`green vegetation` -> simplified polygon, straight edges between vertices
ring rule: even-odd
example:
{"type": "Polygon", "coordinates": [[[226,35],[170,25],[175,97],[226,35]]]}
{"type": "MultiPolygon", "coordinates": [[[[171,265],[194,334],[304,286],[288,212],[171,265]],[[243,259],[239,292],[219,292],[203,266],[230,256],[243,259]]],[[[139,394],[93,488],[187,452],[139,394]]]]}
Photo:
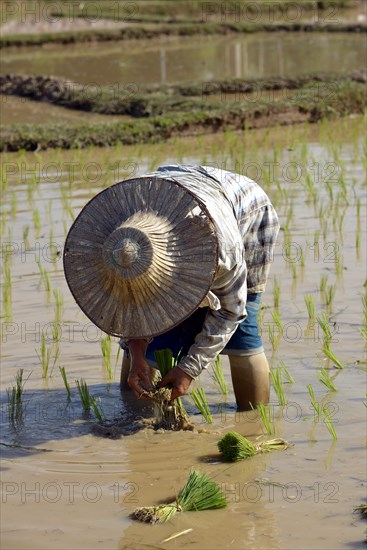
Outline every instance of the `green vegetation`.
{"type": "Polygon", "coordinates": [[[332,108],[327,97],[331,90],[321,88],[317,98],[311,87],[302,88],[302,93],[297,93],[293,102],[285,99],[274,100],[265,98],[255,102],[222,102],[220,106],[216,105],[209,106],[201,104],[200,110],[193,110],[192,103],[188,112],[169,112],[165,115],[145,117],[132,121],[81,125],[77,127],[66,125],[57,125],[57,132],[55,126],[29,125],[4,126],[0,135],[0,151],[35,150],[50,148],[79,148],[91,146],[109,146],[117,144],[152,143],[166,140],[172,137],[190,135],[194,133],[208,133],[226,130],[240,130],[254,128],[264,125],[291,124],[298,122],[316,122],[328,117],[343,116],[350,113],[362,113],[367,103],[364,84],[348,80],[343,82],[336,82],[334,86],[332,108]]]}
{"type": "Polygon", "coordinates": [[[337,388],[332,379],[330,375],[326,369],[321,369],[319,373],[319,379],[321,383],[331,391],[337,391],[337,388]]]}
{"type": "Polygon", "coordinates": [[[287,400],[285,396],[284,389],[284,384],[282,376],[282,369],[278,368],[274,368],[270,370],[270,377],[276,394],[278,398],[279,404],[280,406],[285,405],[287,404],[287,400]]]}
{"type": "Polygon", "coordinates": [[[7,388],[8,414],[9,422],[13,424],[17,423],[21,423],[23,420],[24,407],[23,406],[23,394],[25,381],[23,381],[23,376],[24,370],[20,368],[17,372],[15,379],[15,385],[10,388],[7,388]]]}
{"type": "Polygon", "coordinates": [[[252,442],[243,436],[236,432],[228,432],[225,436],[220,439],[218,443],[218,447],[223,460],[231,462],[237,461],[249,458],[257,454],[277,450],[283,450],[289,447],[289,444],[284,440],[280,438],[277,438],[256,444],[252,442]]]}
{"type": "Polygon", "coordinates": [[[305,293],[304,298],[306,305],[309,318],[310,319],[315,319],[316,315],[315,304],[313,296],[305,293]]]}
{"type": "Polygon", "coordinates": [[[71,392],[69,383],[68,382],[65,367],[58,366],[65,386],[67,392],[68,398],[69,400],[71,397],[71,392]]]}
{"type": "Polygon", "coordinates": [[[274,434],[275,430],[274,431],[273,417],[271,408],[270,404],[259,403],[256,408],[260,417],[262,421],[267,434],[270,435],[274,434]]]}
{"type": "Polygon", "coordinates": [[[154,523],[165,523],[179,512],[196,511],[211,509],[216,509],[226,507],[227,503],[226,499],[219,486],[210,478],[205,474],[192,470],[190,474],[187,482],[176,498],[176,501],[169,504],[162,504],[157,506],[141,507],[135,509],[132,515],[133,518],[143,522],[154,523]]]}
{"type": "Polygon", "coordinates": [[[205,392],[203,388],[198,388],[191,391],[190,394],[192,398],[194,403],[204,417],[206,423],[211,424],[213,423],[213,419],[211,414],[209,404],[205,392]]]}
{"type": "Polygon", "coordinates": [[[224,396],[228,395],[228,389],[225,381],[221,357],[219,354],[215,362],[212,366],[212,372],[211,376],[218,391],[224,396]]]}

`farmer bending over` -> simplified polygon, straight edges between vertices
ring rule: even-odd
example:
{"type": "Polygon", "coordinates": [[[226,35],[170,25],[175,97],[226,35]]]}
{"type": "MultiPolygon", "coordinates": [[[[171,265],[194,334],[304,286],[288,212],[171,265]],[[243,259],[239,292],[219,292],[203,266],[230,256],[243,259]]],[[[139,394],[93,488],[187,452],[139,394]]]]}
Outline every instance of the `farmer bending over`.
{"type": "Polygon", "coordinates": [[[265,288],[279,226],[277,215],[267,196],[259,185],[244,176],[210,167],[173,165],[160,167],[155,173],[118,183],[101,192],[86,205],[72,226],[65,245],[64,266],[69,286],[75,298],[88,317],[105,332],[121,337],[121,344],[125,351],[121,374],[121,388],[130,387],[139,399],[151,388],[151,367],[155,366],[154,350],[169,348],[175,357],[180,353],[181,360],[161,381],[160,386],[172,386],[172,400],[186,393],[192,381],[222,353],[229,356],[233,387],[239,411],[269,400],[269,367],[258,331],[258,316],[261,294],[265,288]]]}

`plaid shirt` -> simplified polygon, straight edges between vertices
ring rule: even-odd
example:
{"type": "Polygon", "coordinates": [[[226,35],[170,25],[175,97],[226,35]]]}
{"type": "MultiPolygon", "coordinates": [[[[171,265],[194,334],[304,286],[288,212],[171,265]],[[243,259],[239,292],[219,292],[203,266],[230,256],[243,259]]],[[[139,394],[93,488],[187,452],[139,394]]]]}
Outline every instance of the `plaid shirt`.
{"type": "Polygon", "coordinates": [[[216,228],[219,248],[219,258],[218,269],[208,297],[210,307],[201,331],[197,336],[187,355],[179,364],[180,368],[194,378],[213,361],[226,345],[238,326],[246,317],[246,301],[248,293],[255,293],[264,291],[272,259],[273,250],[279,229],[278,217],[266,194],[258,184],[246,177],[226,171],[210,167],[173,165],[161,167],[152,175],[178,181],[182,186],[186,187],[203,201],[208,209],[216,228]]]}

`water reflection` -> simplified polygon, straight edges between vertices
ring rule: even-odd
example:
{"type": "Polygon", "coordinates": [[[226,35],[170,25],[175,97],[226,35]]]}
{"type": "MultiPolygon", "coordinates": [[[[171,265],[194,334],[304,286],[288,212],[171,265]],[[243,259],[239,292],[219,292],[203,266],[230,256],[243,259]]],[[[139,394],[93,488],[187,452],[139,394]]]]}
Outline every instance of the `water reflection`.
{"type": "Polygon", "coordinates": [[[139,84],[180,82],[229,78],[254,78],[315,72],[344,72],[360,69],[366,63],[366,36],[342,33],[282,33],[270,34],[258,33],[253,35],[210,37],[199,37],[187,39],[161,39],[131,43],[122,42],[103,44],[93,44],[73,46],[50,46],[41,50],[32,51],[32,57],[25,48],[3,54],[0,73],[20,73],[49,75],[68,78],[86,84],[115,85],[119,83],[135,83],[139,84]]]}

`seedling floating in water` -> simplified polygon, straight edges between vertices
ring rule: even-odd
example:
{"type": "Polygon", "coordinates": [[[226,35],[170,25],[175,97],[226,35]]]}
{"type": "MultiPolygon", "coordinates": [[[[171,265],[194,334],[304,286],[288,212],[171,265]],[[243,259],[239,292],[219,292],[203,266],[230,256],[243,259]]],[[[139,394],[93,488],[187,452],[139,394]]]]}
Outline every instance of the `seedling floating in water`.
{"type": "Polygon", "coordinates": [[[291,445],[283,439],[277,438],[256,444],[252,442],[243,436],[236,432],[228,432],[217,444],[223,460],[231,462],[242,460],[256,455],[260,453],[269,452],[275,450],[284,450],[291,445]]]}
{"type": "Polygon", "coordinates": [[[152,523],[165,523],[179,512],[198,511],[210,509],[219,509],[227,506],[227,501],[218,484],[205,474],[192,470],[186,484],[177,496],[176,501],[169,504],[163,504],[156,506],[136,508],[132,515],[133,518],[143,522],[152,523]]]}

